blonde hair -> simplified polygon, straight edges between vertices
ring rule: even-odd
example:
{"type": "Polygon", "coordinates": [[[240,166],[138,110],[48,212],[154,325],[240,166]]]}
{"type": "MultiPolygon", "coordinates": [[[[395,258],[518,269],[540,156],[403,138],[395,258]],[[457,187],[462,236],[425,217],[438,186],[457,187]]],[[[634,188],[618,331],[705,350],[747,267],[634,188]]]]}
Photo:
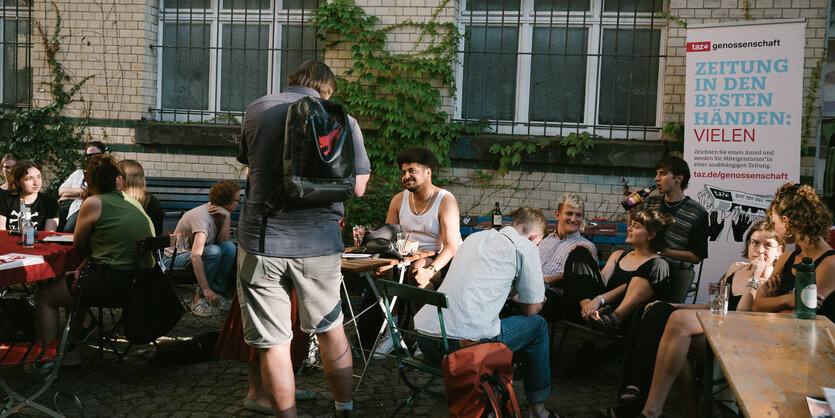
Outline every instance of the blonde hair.
{"type": "Polygon", "coordinates": [[[819,239],[826,241],[829,239],[829,229],[832,224],[832,214],[824,203],[810,186],[793,183],[787,183],[779,187],[767,211],[767,215],[770,221],[772,212],[787,218],[786,226],[789,233],[797,233],[800,238],[805,237],[812,241],[819,239]]]}
{"type": "Polygon", "coordinates": [[[557,202],[557,211],[559,212],[565,204],[568,204],[579,208],[584,209],[584,202],[581,196],[573,193],[566,193],[560,197],[560,198],[557,202]]]}
{"type": "Polygon", "coordinates": [[[140,163],[134,160],[127,159],[119,162],[120,167],[124,173],[125,181],[125,188],[124,192],[138,201],[144,206],[148,198],[148,194],[145,189],[146,185],[144,171],[140,163]]]}

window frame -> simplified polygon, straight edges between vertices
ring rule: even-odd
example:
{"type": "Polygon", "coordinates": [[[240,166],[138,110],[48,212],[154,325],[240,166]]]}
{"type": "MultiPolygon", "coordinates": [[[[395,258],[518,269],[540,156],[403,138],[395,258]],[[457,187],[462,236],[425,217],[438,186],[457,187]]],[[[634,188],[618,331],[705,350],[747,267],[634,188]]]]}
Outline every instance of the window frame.
{"type": "MultiPolygon", "coordinates": [[[[590,10],[584,12],[578,11],[534,11],[534,0],[521,0],[520,11],[466,11],[466,0],[461,0],[458,7],[457,24],[460,33],[465,34],[469,26],[505,26],[518,27],[514,120],[487,119],[492,134],[563,135],[586,132],[611,138],[656,140],[661,138],[667,41],[669,33],[667,21],[648,12],[606,12],[602,11],[604,0],[590,0],[590,10]],[[603,31],[612,29],[647,29],[659,31],[658,68],[654,126],[630,125],[612,125],[599,123],[599,113],[603,31]],[[529,118],[531,70],[534,31],[536,27],[586,28],[588,32],[585,79],[586,83],[583,110],[583,120],[579,122],[536,121],[529,118]]],[[[458,86],[464,86],[464,64],[466,39],[460,41],[455,77],[458,86]]],[[[464,88],[458,88],[455,99],[454,118],[459,121],[476,122],[480,120],[463,118],[464,88]]]]}
{"type": "Polygon", "coordinates": [[[13,106],[17,108],[32,108],[34,92],[32,61],[32,49],[33,45],[32,38],[32,3],[31,1],[26,5],[20,5],[21,1],[16,5],[6,5],[4,1],[0,7],[0,47],[0,86],[0,104],[7,106],[13,106]],[[14,103],[5,103],[5,87],[6,75],[5,66],[6,62],[5,57],[5,48],[8,44],[16,45],[18,49],[25,48],[25,64],[24,68],[28,68],[29,76],[27,80],[15,80],[18,82],[25,81],[28,85],[27,103],[21,106],[20,102],[14,103]],[[27,36],[27,40],[23,43],[19,43],[16,39],[10,42],[5,38],[6,20],[8,19],[28,21],[29,29],[27,36]]]}
{"type": "Polygon", "coordinates": [[[280,91],[281,85],[280,69],[285,51],[281,49],[283,27],[288,26],[305,26],[310,9],[283,9],[283,0],[270,0],[268,9],[219,9],[224,0],[209,0],[209,9],[166,8],[165,0],[161,0],[158,30],[159,47],[160,51],[157,58],[157,82],[155,106],[151,111],[156,113],[154,120],[168,121],[202,122],[223,115],[242,117],[245,109],[239,110],[225,110],[221,109],[223,75],[222,66],[224,49],[230,48],[221,45],[224,27],[231,25],[247,24],[268,26],[267,72],[265,94],[269,94],[280,91]],[[164,73],[163,68],[164,34],[165,24],[209,24],[208,98],[207,109],[188,109],[163,107],[163,85],[164,73]]]}

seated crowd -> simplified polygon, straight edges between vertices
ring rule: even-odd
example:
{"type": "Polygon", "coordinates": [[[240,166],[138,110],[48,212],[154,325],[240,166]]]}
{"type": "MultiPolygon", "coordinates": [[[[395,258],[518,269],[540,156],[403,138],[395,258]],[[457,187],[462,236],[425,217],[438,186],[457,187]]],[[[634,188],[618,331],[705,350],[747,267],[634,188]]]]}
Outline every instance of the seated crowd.
{"type": "MultiPolygon", "coordinates": [[[[693,280],[693,265],[707,258],[707,211],[697,202],[683,195],[691,176],[686,161],[670,156],[656,164],[658,195],[629,211],[626,234],[629,249],[613,251],[599,269],[597,247],[581,235],[585,217],[583,198],[570,192],[556,201],[556,231],[549,235],[543,211],[529,207],[517,210],[511,226],[474,233],[463,241],[460,234],[458,205],[453,194],[431,183],[436,156],[426,148],[411,148],[396,158],[405,190],[392,198],[385,222],[400,224],[420,241],[421,249],[434,251],[436,256],[413,263],[406,274],[411,285],[446,293],[451,307],[443,314],[451,351],[481,341],[501,341],[517,354],[530,417],[557,416],[544,408],[552,389],[547,320],[563,319],[627,339],[617,406],[603,409],[603,416],[658,416],[675,381],[683,415],[697,415],[695,374],[688,360],[692,343],[702,340],[703,331],[694,313],[707,305],[685,304],[676,282],[693,280]],[[506,304],[515,305],[506,316],[506,304]]],[[[90,307],[120,304],[128,292],[130,275],[124,271],[151,268],[154,262],[149,254],[138,260],[133,247],[137,239],[161,234],[163,213],[159,200],[146,190],[143,167],[134,160],[116,161],[99,141],[86,146],[87,164],[61,185],[58,201],[43,192],[39,165],[8,153],[2,160],[4,182],[0,187],[0,227],[15,230],[26,207],[38,231],[74,231],[73,245],[90,256],[77,274],[39,286],[35,294],[37,338],[48,340],[58,336],[60,307],[69,308],[80,277],[83,281],[82,315],[90,307]]],[[[788,183],[779,188],[764,218],[748,229],[740,261],[729,266],[721,281],[730,285],[729,310],[779,312],[794,309],[794,263],[807,256],[815,262],[820,314],[835,320],[835,252],[826,242],[833,216],[811,187],[788,183]],[[795,251],[783,251],[793,242],[795,251]]],[[[198,284],[191,307],[197,315],[210,315],[231,305],[222,295],[239,249],[231,239],[230,220],[239,203],[240,185],[224,179],[211,187],[207,203],[185,213],[175,230],[182,238],[164,256],[174,267],[192,270],[198,284]]],[[[251,410],[270,413],[261,383],[259,363],[272,358],[259,357],[254,349],[245,356],[250,363],[250,391],[244,404],[251,410]]],[[[414,329],[433,336],[441,332],[429,306],[414,313],[414,329]]],[[[72,341],[83,340],[96,323],[88,312],[71,330],[72,341]]],[[[439,346],[417,343],[427,359],[440,360],[439,346]]],[[[239,336],[234,345],[242,345],[240,309],[235,308],[234,327],[239,336]]],[[[68,350],[65,365],[81,363],[76,350],[68,350]]],[[[378,350],[378,357],[390,353],[394,345],[384,342],[378,350]]],[[[249,296],[257,288],[248,283],[238,291],[249,296]]],[[[328,347],[330,335],[327,330],[319,336],[328,347]]],[[[581,353],[594,348],[584,344],[581,353]]]]}

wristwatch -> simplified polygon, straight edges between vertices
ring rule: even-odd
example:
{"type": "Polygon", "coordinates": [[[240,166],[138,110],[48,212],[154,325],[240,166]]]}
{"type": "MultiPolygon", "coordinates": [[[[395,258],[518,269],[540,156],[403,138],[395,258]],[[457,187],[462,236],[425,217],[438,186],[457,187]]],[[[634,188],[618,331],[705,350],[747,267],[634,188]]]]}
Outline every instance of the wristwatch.
{"type": "Polygon", "coordinates": [[[759,281],[758,281],[754,278],[750,278],[745,286],[753,288],[754,290],[758,290],[758,289],[760,285],[759,281]]]}
{"type": "Polygon", "coordinates": [[[601,306],[605,305],[605,300],[603,296],[601,295],[597,295],[596,298],[600,300],[601,304],[601,306]]]}

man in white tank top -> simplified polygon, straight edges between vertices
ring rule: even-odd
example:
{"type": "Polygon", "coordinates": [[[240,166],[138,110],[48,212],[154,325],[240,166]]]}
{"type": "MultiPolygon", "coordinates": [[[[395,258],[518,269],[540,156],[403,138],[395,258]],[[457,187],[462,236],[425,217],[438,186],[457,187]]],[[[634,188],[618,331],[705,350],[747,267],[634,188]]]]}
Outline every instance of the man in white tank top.
{"type": "Polygon", "coordinates": [[[396,161],[401,170],[401,179],[406,190],[395,195],[389,207],[386,223],[401,224],[406,231],[411,232],[411,237],[419,241],[421,250],[436,251],[436,257],[423,259],[412,263],[408,272],[409,280],[422,288],[436,289],[441,277],[440,272],[452,259],[462,241],[460,234],[459,219],[459,211],[456,200],[451,193],[432,184],[432,173],[437,160],[433,152],[426,148],[413,147],[399,154],[396,161]]]}

